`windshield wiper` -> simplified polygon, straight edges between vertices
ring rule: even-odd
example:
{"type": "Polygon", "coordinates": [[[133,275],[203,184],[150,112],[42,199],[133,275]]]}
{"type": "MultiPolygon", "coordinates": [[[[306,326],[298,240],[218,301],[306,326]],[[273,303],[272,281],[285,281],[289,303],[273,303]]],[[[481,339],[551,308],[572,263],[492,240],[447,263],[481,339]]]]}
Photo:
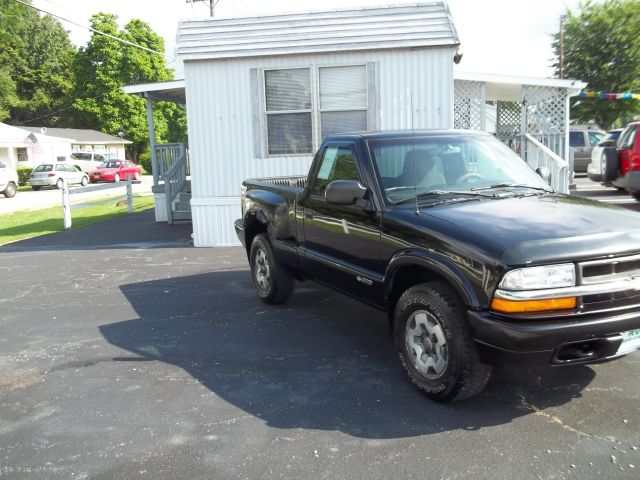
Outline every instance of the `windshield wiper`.
{"type": "MultiPolygon", "coordinates": [[[[445,201],[462,200],[469,200],[481,198],[495,198],[495,194],[485,194],[477,192],[473,192],[441,190],[432,190],[430,191],[418,193],[417,198],[422,199],[431,197],[441,199],[440,204],[445,201]],[[443,200],[442,197],[451,197],[443,200]]],[[[395,203],[400,204],[410,201],[416,201],[416,196],[412,196],[395,203]]]]}
{"type": "Polygon", "coordinates": [[[510,183],[504,182],[506,183],[499,183],[488,186],[471,188],[472,191],[488,190],[492,189],[513,187],[520,188],[526,188],[541,191],[548,193],[554,193],[554,190],[543,187],[532,186],[525,184],[520,184],[510,183]]]}

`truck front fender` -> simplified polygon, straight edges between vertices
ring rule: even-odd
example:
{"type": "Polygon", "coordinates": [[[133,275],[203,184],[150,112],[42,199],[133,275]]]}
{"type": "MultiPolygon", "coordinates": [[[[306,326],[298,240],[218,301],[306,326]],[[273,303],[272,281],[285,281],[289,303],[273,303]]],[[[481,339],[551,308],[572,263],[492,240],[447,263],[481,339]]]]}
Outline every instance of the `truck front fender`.
{"type": "Polygon", "coordinates": [[[395,254],[391,259],[387,267],[384,278],[384,287],[388,297],[396,288],[397,275],[403,268],[416,268],[433,273],[435,278],[440,277],[449,283],[459,296],[465,305],[473,309],[480,309],[482,303],[477,294],[476,290],[467,277],[456,264],[449,260],[440,256],[420,250],[414,249],[401,251],[395,254]]]}

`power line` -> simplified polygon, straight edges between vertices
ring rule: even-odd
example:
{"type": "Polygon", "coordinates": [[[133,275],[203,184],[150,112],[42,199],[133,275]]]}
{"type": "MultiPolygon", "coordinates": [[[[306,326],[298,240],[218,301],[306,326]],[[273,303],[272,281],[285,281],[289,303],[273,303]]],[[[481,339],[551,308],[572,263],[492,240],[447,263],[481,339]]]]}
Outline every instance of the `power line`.
{"type": "Polygon", "coordinates": [[[172,58],[166,54],[162,52],[157,51],[115,36],[95,29],[60,16],[49,12],[28,3],[22,0],[15,0],[16,2],[33,9],[64,21],[74,25],[78,27],[86,29],[97,34],[102,35],[127,45],[131,46],[153,53],[161,55],[166,58],[172,58]]]}

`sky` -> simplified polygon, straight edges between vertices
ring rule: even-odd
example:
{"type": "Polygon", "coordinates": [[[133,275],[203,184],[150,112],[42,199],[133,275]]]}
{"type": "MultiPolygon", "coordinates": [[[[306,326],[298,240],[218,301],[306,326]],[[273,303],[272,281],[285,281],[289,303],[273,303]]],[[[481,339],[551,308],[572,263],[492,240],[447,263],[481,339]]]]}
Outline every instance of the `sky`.
{"type": "MultiPolygon", "coordinates": [[[[447,0],[461,41],[462,62],[454,68],[459,71],[466,72],[542,77],[553,77],[553,72],[550,66],[553,55],[551,48],[551,34],[559,30],[559,16],[568,9],[576,11],[580,0],[447,0]]],[[[177,20],[184,18],[209,17],[209,5],[197,0],[192,3],[187,0],[32,0],[35,6],[83,25],[89,25],[89,16],[100,11],[117,14],[122,25],[134,18],[138,18],[150,24],[151,28],[163,37],[170,62],[174,55],[177,20]]],[[[220,0],[215,9],[215,17],[234,17],[354,7],[417,3],[404,0],[220,0]]],[[[71,40],[78,46],[85,45],[91,34],[86,30],[62,21],[70,33],[71,40]]],[[[174,61],[168,65],[180,72],[180,66],[174,61]]]]}

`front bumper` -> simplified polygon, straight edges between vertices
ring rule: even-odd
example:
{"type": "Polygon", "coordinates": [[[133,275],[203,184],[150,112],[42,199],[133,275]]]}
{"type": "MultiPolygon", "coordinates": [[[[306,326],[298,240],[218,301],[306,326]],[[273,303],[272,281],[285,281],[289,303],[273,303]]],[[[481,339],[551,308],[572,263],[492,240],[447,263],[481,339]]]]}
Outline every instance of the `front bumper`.
{"type": "Polygon", "coordinates": [[[478,345],[482,361],[494,364],[514,364],[530,366],[584,364],[604,361],[619,356],[617,352],[623,339],[620,333],[640,328],[640,313],[635,309],[624,313],[616,312],[538,320],[512,320],[486,312],[469,311],[468,316],[475,340],[478,345]]]}

